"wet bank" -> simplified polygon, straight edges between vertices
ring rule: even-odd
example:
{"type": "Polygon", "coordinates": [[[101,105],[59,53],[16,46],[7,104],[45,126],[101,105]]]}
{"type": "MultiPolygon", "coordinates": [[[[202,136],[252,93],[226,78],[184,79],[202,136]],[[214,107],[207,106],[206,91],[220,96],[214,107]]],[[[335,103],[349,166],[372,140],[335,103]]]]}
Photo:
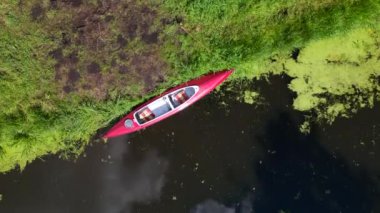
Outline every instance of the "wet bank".
{"type": "MultiPolygon", "coordinates": [[[[303,115],[293,110],[291,105],[294,96],[287,88],[290,79],[276,76],[270,79],[270,83],[256,82],[250,86],[261,93],[265,103],[257,106],[242,103],[235,98],[235,92],[214,93],[181,113],[139,133],[111,140],[108,144],[96,143],[86,149],[86,157],[81,157],[75,162],[62,161],[52,156],[35,161],[20,174],[14,171],[0,175],[0,192],[3,196],[0,206],[0,212],[188,212],[203,213],[220,212],[224,213],[275,212],[380,212],[380,169],[379,165],[380,113],[378,106],[370,110],[362,110],[351,119],[339,119],[330,126],[312,126],[310,135],[299,134],[299,126],[303,121],[303,115]]],[[[240,91],[251,88],[241,87],[240,91]]]]}

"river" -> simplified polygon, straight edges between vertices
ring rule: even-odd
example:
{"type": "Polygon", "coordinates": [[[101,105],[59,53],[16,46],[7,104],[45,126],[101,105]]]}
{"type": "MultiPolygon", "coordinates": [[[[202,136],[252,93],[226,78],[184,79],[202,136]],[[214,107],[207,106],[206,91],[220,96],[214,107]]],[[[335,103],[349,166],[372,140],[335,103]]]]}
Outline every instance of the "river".
{"type": "Polygon", "coordinates": [[[62,160],[55,156],[48,156],[33,162],[21,173],[16,171],[0,175],[0,213],[10,213],[77,213],[89,212],[94,213],[166,213],[170,212],[211,213],[257,213],[336,212],[380,212],[380,111],[378,105],[373,109],[365,109],[360,111],[350,119],[342,118],[338,119],[331,125],[312,125],[310,134],[306,135],[301,134],[298,129],[303,120],[303,114],[294,110],[291,105],[294,95],[287,89],[288,77],[271,77],[269,82],[257,81],[240,89],[237,83],[234,91],[244,90],[250,87],[260,91],[265,102],[260,105],[251,105],[237,101],[235,92],[224,90],[212,94],[177,115],[138,133],[110,140],[107,144],[94,140],[86,150],[85,154],[74,162],[62,160]]]}

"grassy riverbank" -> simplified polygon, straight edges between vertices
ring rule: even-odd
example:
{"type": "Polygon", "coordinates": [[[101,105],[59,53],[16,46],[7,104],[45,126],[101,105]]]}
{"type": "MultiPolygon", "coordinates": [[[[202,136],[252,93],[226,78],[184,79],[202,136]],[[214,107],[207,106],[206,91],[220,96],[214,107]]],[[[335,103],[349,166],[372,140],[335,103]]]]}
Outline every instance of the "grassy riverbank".
{"type": "Polygon", "coordinates": [[[245,0],[203,1],[165,1],[161,3],[146,3],[138,1],[105,1],[101,2],[73,0],[63,2],[36,0],[28,1],[6,0],[0,6],[0,173],[18,166],[23,169],[27,163],[47,153],[60,153],[64,156],[78,155],[98,129],[106,126],[113,120],[122,115],[135,105],[168,87],[213,70],[235,67],[237,71],[233,78],[248,78],[259,77],[270,73],[277,74],[284,72],[294,78],[289,87],[299,95],[293,104],[296,109],[311,112],[319,119],[332,121],[335,116],[349,115],[362,107],[372,106],[378,97],[380,57],[379,24],[380,3],[374,0],[340,1],[330,0],[306,1],[249,1],[245,0]]]}

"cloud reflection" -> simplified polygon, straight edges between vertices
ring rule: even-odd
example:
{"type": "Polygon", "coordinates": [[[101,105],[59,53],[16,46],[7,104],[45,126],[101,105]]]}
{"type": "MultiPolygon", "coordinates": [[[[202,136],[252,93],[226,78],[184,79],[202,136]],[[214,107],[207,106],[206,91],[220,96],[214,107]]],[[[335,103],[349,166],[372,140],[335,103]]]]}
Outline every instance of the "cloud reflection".
{"type": "Polygon", "coordinates": [[[252,213],[253,211],[253,204],[252,206],[253,200],[253,196],[249,193],[244,199],[234,205],[234,207],[227,207],[227,206],[212,199],[207,200],[201,203],[196,205],[191,211],[191,213],[252,213]]]}
{"type": "Polygon", "coordinates": [[[214,200],[206,200],[206,201],[197,205],[191,212],[192,213],[234,213],[236,212],[234,208],[229,208],[223,205],[214,200]]]}
{"type": "Polygon", "coordinates": [[[121,212],[126,213],[131,212],[131,208],[134,203],[148,203],[153,201],[159,199],[163,187],[165,182],[165,173],[168,167],[168,161],[159,156],[157,151],[148,151],[142,154],[141,158],[137,158],[132,153],[128,151],[128,145],[125,139],[122,141],[110,141],[110,154],[112,157],[109,166],[105,167],[102,173],[103,177],[102,181],[104,187],[102,191],[102,212],[117,213],[121,212]]]}

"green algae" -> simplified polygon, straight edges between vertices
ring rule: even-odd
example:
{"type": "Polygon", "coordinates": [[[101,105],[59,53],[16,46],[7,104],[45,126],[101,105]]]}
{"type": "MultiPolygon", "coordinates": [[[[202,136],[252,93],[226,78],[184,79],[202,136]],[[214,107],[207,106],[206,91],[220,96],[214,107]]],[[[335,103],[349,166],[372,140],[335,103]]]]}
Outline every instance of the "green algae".
{"type": "Polygon", "coordinates": [[[380,75],[380,40],[379,33],[376,29],[366,28],[355,30],[342,37],[340,36],[314,41],[310,43],[302,49],[296,61],[291,59],[287,60],[285,64],[285,73],[294,78],[289,84],[289,88],[298,94],[293,104],[294,108],[301,111],[317,111],[318,119],[322,119],[332,123],[336,117],[340,116],[347,117],[354,112],[361,108],[374,106],[374,101],[379,100],[378,92],[380,91],[380,86],[378,82],[380,75]]]}
{"type": "Polygon", "coordinates": [[[245,103],[252,104],[256,103],[259,99],[260,97],[258,92],[254,91],[250,91],[246,90],[248,91],[244,91],[244,94],[243,99],[245,103]]]}
{"type": "Polygon", "coordinates": [[[309,134],[311,130],[310,121],[307,120],[305,121],[300,125],[299,129],[301,133],[305,134],[309,134]]]}

